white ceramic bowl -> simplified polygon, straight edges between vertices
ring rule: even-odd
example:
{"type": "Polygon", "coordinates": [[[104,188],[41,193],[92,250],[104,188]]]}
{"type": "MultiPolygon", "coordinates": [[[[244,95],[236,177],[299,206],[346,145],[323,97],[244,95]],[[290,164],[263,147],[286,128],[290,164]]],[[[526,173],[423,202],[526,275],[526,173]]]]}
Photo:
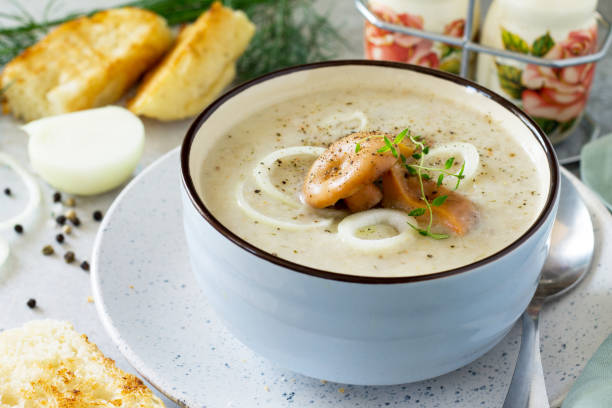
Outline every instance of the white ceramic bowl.
{"type": "Polygon", "coordinates": [[[558,164],[553,150],[544,133],[524,113],[501,97],[471,82],[449,74],[405,64],[360,60],[326,62],[291,68],[264,76],[235,88],[218,99],[199,116],[189,130],[181,150],[183,186],[184,225],[193,270],[205,295],[233,334],[253,350],[287,368],[306,375],[343,383],[379,385],[417,381],[447,373],[476,359],[500,341],[526,308],[536,288],[541,268],[545,260],[559,196],[558,164]],[[475,263],[451,270],[414,277],[361,277],[318,270],[289,262],[261,250],[240,238],[217,220],[200,198],[201,166],[207,150],[232,126],[260,109],[288,98],[335,87],[358,89],[390,85],[395,89],[425,88],[488,113],[515,134],[535,159],[539,170],[549,182],[545,206],[529,230],[506,248],[475,263]]]}

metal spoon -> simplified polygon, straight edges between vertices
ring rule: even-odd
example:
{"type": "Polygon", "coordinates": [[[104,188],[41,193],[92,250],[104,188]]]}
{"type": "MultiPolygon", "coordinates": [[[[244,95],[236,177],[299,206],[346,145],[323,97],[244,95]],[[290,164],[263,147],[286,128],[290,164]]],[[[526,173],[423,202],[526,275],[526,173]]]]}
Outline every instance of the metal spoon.
{"type": "Polygon", "coordinates": [[[533,395],[532,386],[538,380],[542,385],[541,390],[545,390],[539,350],[539,331],[538,324],[540,311],[544,303],[564,294],[577,285],[589,270],[594,250],[594,235],[592,222],[588,210],[572,182],[562,173],[560,199],[558,211],[552,233],[550,252],[543,268],[541,277],[535,295],[523,316],[521,345],[514,373],[502,408],[524,408],[530,406],[549,406],[545,391],[543,396],[533,395]],[[534,371],[538,371],[538,375],[534,377],[534,371]]]}

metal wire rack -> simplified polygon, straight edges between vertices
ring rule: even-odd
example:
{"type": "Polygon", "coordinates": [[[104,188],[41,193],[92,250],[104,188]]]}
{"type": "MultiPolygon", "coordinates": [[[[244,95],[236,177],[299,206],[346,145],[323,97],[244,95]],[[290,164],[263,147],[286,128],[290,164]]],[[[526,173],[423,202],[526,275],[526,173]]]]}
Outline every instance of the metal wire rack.
{"type": "MultiPolygon", "coordinates": [[[[562,68],[600,61],[604,57],[612,44],[612,23],[598,11],[595,15],[599,29],[605,30],[596,52],[588,55],[564,59],[548,59],[490,47],[474,42],[471,38],[476,0],[469,0],[463,37],[456,37],[417,29],[395,24],[380,20],[368,7],[368,0],[355,0],[355,5],[357,9],[368,22],[377,27],[386,30],[419,37],[434,41],[445,43],[463,49],[460,68],[460,76],[467,78],[470,58],[473,53],[482,53],[515,60],[520,62],[555,68],[562,68]]],[[[580,127],[591,135],[583,143],[598,138],[600,131],[600,127],[587,112],[580,127]]],[[[560,157],[561,164],[567,164],[579,161],[579,154],[569,152],[566,157],[560,157]]]]}

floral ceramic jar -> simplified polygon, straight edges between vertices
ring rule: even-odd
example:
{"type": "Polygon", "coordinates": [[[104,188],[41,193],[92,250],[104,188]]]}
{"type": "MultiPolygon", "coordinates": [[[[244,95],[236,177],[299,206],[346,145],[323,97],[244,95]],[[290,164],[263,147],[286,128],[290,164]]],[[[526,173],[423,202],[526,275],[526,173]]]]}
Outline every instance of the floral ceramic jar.
{"type": "MultiPolygon", "coordinates": [[[[366,21],[365,32],[365,53],[367,59],[399,61],[439,69],[456,74],[460,72],[461,52],[460,48],[417,37],[380,29],[366,21]]],[[[369,5],[370,10],[380,19],[387,22],[412,28],[434,32],[456,37],[463,37],[468,5],[468,0],[370,0],[369,5]]],[[[475,6],[473,34],[477,32],[477,24],[479,20],[479,0],[475,6]]]]}
{"type": "MultiPolygon", "coordinates": [[[[548,59],[562,59],[582,56],[595,52],[597,48],[597,25],[595,14],[598,0],[494,0],[485,20],[482,35],[482,44],[548,59]]],[[[508,59],[479,54],[477,80],[485,86],[505,96],[523,108],[542,128],[554,142],[563,141],[577,125],[585,108],[594,76],[595,63],[557,69],[522,63],[508,59]]]]}

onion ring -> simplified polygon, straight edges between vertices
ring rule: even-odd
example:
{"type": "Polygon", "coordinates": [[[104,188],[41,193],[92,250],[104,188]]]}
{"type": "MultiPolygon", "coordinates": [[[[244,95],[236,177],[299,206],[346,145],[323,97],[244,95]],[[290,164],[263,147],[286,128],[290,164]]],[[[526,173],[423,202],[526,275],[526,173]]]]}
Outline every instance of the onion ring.
{"type": "Polygon", "coordinates": [[[361,251],[379,251],[393,248],[414,238],[415,234],[411,233],[412,229],[408,223],[417,224],[413,217],[408,216],[404,211],[388,209],[373,209],[353,214],[346,217],[338,224],[338,233],[340,237],[344,242],[361,251]],[[359,238],[354,234],[360,229],[370,226],[382,224],[385,223],[392,226],[398,231],[397,235],[388,238],[376,239],[363,239],[359,238]]]}
{"type": "MultiPolygon", "coordinates": [[[[426,162],[431,160],[431,158],[436,157],[441,158],[443,162],[454,154],[459,154],[463,158],[463,162],[465,165],[463,173],[464,177],[462,183],[471,182],[478,169],[480,156],[475,146],[469,143],[459,142],[454,142],[436,146],[430,149],[429,154],[425,155],[426,162]]],[[[446,187],[454,187],[455,182],[449,181],[449,185],[446,187]]]]}
{"type": "Polygon", "coordinates": [[[334,219],[332,218],[322,218],[320,222],[302,223],[294,223],[292,222],[279,220],[261,213],[261,212],[251,206],[247,201],[244,195],[244,183],[239,185],[237,192],[237,203],[242,210],[251,218],[261,222],[272,226],[289,230],[306,230],[314,228],[325,227],[331,225],[334,219]]]}
{"type": "Polygon", "coordinates": [[[23,223],[39,205],[41,200],[40,190],[35,179],[11,157],[7,154],[0,152],[0,164],[4,164],[13,169],[18,176],[22,179],[28,191],[29,199],[27,204],[23,211],[16,215],[8,219],[0,221],[0,229],[10,228],[17,224],[23,223]]]}
{"type": "Polygon", "coordinates": [[[260,188],[267,193],[286,204],[295,208],[303,206],[300,201],[289,196],[273,185],[270,179],[270,167],[279,159],[286,157],[305,155],[309,155],[317,157],[321,155],[326,149],[322,147],[308,146],[296,146],[283,149],[277,150],[265,156],[253,170],[255,180],[260,188]]]}

